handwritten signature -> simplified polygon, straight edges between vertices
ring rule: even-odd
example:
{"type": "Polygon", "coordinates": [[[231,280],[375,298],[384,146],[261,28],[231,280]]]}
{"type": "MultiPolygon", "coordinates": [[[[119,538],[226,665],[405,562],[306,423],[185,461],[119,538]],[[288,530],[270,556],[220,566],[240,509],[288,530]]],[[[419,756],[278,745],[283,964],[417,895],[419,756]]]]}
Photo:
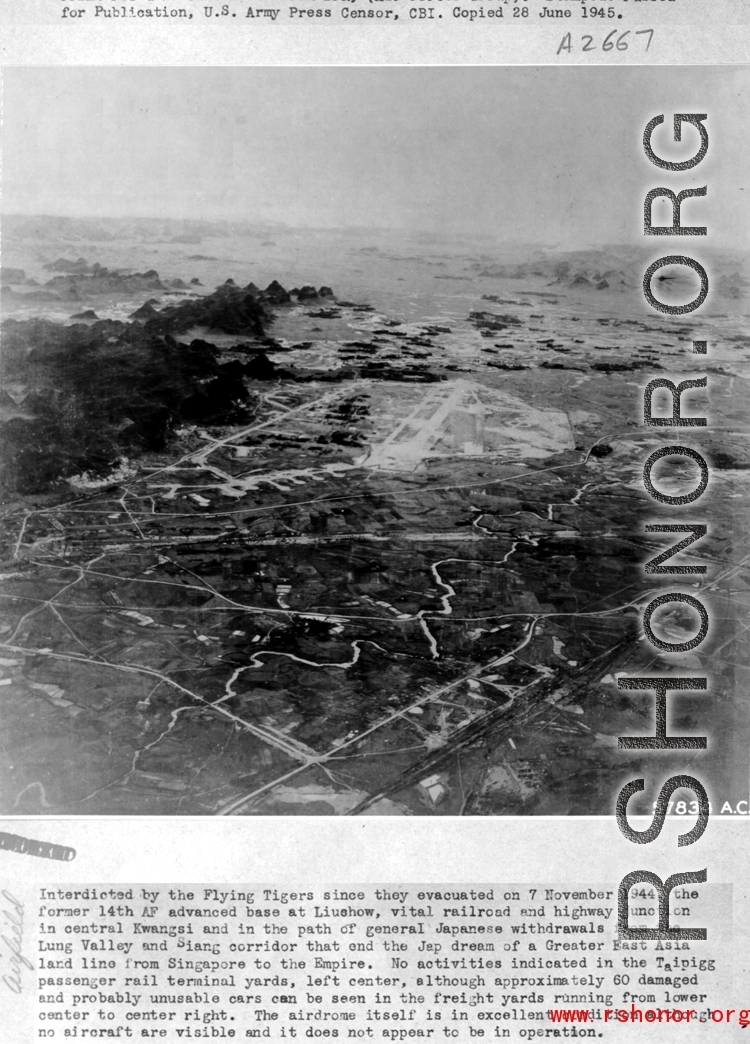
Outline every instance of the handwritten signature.
{"type": "Polygon", "coordinates": [[[34,966],[22,953],[24,929],[24,905],[8,891],[2,890],[0,894],[10,907],[0,910],[4,924],[5,933],[0,936],[3,948],[10,952],[10,971],[2,976],[2,981],[9,990],[17,995],[23,991],[22,978],[22,968],[26,968],[32,971],[34,966]]]}

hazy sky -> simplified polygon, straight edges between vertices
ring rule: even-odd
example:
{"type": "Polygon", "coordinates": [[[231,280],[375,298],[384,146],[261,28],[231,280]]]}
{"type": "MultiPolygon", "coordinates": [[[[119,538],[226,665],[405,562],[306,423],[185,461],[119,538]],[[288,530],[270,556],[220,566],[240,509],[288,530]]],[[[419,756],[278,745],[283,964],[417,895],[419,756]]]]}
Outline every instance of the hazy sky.
{"type": "Polygon", "coordinates": [[[567,244],[624,241],[641,236],[642,199],[648,188],[665,185],[675,189],[708,184],[708,194],[685,218],[708,226],[714,242],[744,247],[749,230],[744,176],[750,163],[746,117],[750,92],[750,70],[694,67],[688,68],[146,68],[7,68],[4,74],[3,205],[5,212],[262,219],[312,226],[354,225],[488,233],[517,240],[567,244]],[[643,128],[652,115],[707,111],[711,140],[708,156],[694,172],[671,176],[646,162],[641,145],[643,128]]]}

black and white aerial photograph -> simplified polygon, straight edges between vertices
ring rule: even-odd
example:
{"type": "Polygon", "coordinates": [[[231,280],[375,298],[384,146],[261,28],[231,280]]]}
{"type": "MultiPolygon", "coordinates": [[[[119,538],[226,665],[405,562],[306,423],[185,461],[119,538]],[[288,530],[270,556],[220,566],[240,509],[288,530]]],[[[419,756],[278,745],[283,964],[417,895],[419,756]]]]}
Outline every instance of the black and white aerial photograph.
{"type": "Polygon", "coordinates": [[[6,816],[611,816],[619,788],[634,778],[648,781],[632,809],[649,815],[662,781],[678,770],[704,779],[714,811],[748,796],[748,548],[750,335],[748,69],[733,67],[88,67],[6,68],[3,74],[1,262],[2,364],[0,703],[3,724],[0,811],[6,816]],[[626,677],[669,678],[667,734],[709,740],[663,751],[623,748],[619,738],[655,735],[655,690],[623,687],[626,677]],[[649,139],[655,154],[680,163],[708,136],[706,156],[689,170],[656,166],[644,152],[644,128],[662,114],[649,139]],[[648,215],[655,230],[673,227],[673,191],[682,226],[705,227],[706,236],[644,235],[644,197],[658,187],[648,215]],[[702,427],[644,423],[644,390],[653,380],[652,417],[674,420],[673,391],[684,417],[706,418],[702,427]],[[705,116],[674,139],[673,113],[705,116]],[[661,310],[644,296],[644,272],[666,256],[647,283],[661,310]],[[674,682],[695,677],[707,685],[678,692],[674,682]]]}

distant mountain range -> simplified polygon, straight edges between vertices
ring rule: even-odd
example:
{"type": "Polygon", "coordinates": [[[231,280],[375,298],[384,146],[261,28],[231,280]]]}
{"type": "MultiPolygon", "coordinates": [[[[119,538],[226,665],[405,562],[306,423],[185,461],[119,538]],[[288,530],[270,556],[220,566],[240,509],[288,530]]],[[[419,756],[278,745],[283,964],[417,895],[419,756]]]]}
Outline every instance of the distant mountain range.
{"type": "Polygon", "coordinates": [[[216,221],[163,218],[98,218],[88,219],[49,215],[34,216],[9,214],[2,218],[3,236],[13,239],[49,241],[55,239],[86,242],[109,242],[136,238],[193,245],[199,245],[203,238],[237,236],[266,237],[271,230],[277,232],[285,227],[277,223],[216,221]]]}

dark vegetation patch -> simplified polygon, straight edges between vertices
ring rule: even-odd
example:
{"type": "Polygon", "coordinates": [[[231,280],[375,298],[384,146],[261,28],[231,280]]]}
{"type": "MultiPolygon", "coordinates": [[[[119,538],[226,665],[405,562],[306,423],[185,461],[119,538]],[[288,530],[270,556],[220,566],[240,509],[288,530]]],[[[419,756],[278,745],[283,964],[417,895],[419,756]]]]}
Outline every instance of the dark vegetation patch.
{"type": "Polygon", "coordinates": [[[219,349],[205,340],[194,340],[188,345],[178,344],[173,334],[197,325],[228,332],[262,335],[272,316],[260,295],[225,286],[211,296],[169,307],[139,322],[103,320],[66,326],[42,319],[3,322],[5,381],[24,389],[23,410],[30,419],[15,417],[4,425],[3,484],[20,493],[38,492],[79,471],[103,476],[121,457],[162,448],[172,428],[187,420],[230,422],[242,416],[249,394],[244,383],[244,367],[239,362],[219,363],[219,349]]]}
{"type": "Polygon", "coordinates": [[[499,314],[483,311],[475,311],[470,313],[469,317],[469,321],[484,337],[492,337],[497,333],[511,327],[522,326],[522,321],[513,315],[507,314],[499,314]]]}

